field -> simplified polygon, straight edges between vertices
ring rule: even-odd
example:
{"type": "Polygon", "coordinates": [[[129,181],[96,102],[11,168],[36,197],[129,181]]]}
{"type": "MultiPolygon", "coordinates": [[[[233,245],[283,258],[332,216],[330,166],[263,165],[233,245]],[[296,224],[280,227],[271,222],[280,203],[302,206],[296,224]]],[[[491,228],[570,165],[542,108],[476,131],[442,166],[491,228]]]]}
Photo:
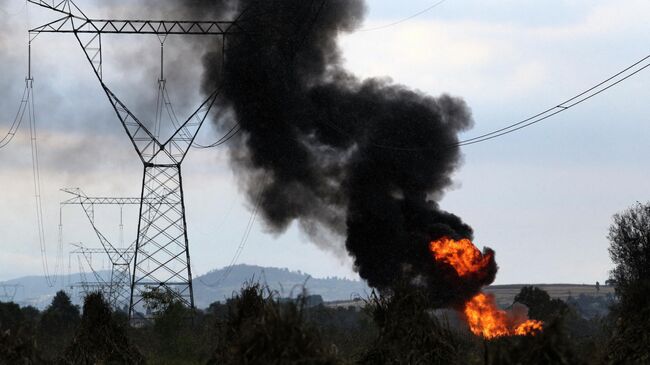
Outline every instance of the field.
{"type": "MultiPolygon", "coordinates": [[[[614,295],[614,288],[610,286],[601,285],[598,291],[595,285],[575,284],[510,284],[508,285],[495,285],[485,288],[484,291],[495,295],[497,303],[501,308],[507,308],[511,306],[517,293],[525,286],[535,286],[544,290],[553,298],[558,298],[566,302],[570,297],[577,298],[581,295],[592,297],[599,297],[606,298],[607,296],[614,295]]],[[[345,301],[336,301],[324,303],[329,307],[350,307],[348,306],[360,307],[364,305],[364,300],[347,300],[345,301]]]]}
{"type": "MultiPolygon", "coordinates": [[[[544,290],[553,298],[558,298],[565,301],[571,297],[576,298],[582,295],[596,297],[606,297],[609,295],[614,295],[614,288],[610,286],[601,285],[598,291],[595,285],[567,284],[531,284],[544,290]]],[[[494,294],[500,307],[504,308],[510,306],[513,302],[515,295],[520,291],[522,287],[532,285],[530,284],[514,284],[512,285],[498,285],[490,286],[485,289],[486,292],[494,294]]]]}

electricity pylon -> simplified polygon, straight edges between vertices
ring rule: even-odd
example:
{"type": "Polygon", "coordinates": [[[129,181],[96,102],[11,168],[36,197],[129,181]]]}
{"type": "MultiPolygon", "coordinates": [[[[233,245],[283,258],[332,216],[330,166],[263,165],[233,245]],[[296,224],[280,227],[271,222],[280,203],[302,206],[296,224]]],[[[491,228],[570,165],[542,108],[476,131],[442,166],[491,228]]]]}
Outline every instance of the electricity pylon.
{"type": "MultiPolygon", "coordinates": [[[[86,257],[95,253],[105,253],[108,257],[111,264],[111,277],[108,283],[108,289],[104,294],[111,305],[118,310],[122,310],[130,305],[130,289],[131,279],[130,272],[131,264],[134,254],[134,250],[135,242],[127,248],[115,245],[100,231],[95,221],[95,217],[94,210],[96,205],[119,205],[121,214],[124,205],[141,205],[141,198],[88,197],[79,188],[75,189],[60,189],[63,191],[72,195],[72,197],[60,203],[62,207],[66,205],[77,205],[81,206],[101,244],[102,249],[89,249],[82,246],[77,246],[77,252],[72,252],[82,254],[86,257]]],[[[123,240],[123,230],[122,213],[120,216],[120,240],[123,240]]]]}
{"type": "Polygon", "coordinates": [[[0,284],[0,302],[13,302],[17,293],[19,288],[23,288],[23,286],[19,284],[0,284]]]}
{"type": "Polygon", "coordinates": [[[105,298],[109,298],[112,287],[111,283],[107,281],[103,276],[94,269],[93,260],[93,256],[96,254],[104,254],[104,249],[88,248],[81,243],[73,243],[74,250],[70,251],[69,255],[76,255],[78,266],[78,270],[80,277],[80,282],[77,283],[70,286],[71,289],[80,288],[78,293],[79,297],[82,302],[87,295],[94,292],[100,292],[105,298]],[[95,281],[88,280],[84,266],[88,266],[95,280],[95,281]],[[85,260],[86,265],[82,264],[85,260]]]}
{"type": "Polygon", "coordinates": [[[215,102],[220,90],[214,90],[193,114],[166,140],[161,140],[144,125],[110,89],[104,82],[103,75],[102,34],[152,34],[161,37],[172,35],[208,35],[224,37],[228,34],[243,33],[236,21],[223,22],[219,21],[105,20],[89,19],[72,0],[27,0],[30,2],[63,15],[60,19],[30,30],[30,44],[40,33],[71,33],[75,36],[123,127],[144,166],[139,219],[130,296],[129,315],[132,319],[135,312],[143,308],[143,295],[152,290],[165,290],[173,294],[175,298],[190,308],[194,308],[194,301],[181,168],[182,163],[215,102]],[[161,207],[152,206],[147,201],[157,201],[161,207]]]}
{"type": "Polygon", "coordinates": [[[108,254],[111,261],[115,256],[126,257],[133,257],[133,248],[109,248],[105,247],[99,248],[92,248],[86,247],[82,244],[72,244],[75,249],[69,254],[76,254],[79,261],[80,256],[84,258],[95,279],[93,282],[88,281],[83,270],[83,264],[79,262],[80,272],[82,279],[79,285],[82,289],[82,295],[86,295],[91,292],[101,292],[115,310],[123,311],[127,311],[130,299],[129,294],[130,280],[129,263],[122,265],[111,262],[111,277],[108,281],[94,268],[93,261],[93,256],[108,254]]]}

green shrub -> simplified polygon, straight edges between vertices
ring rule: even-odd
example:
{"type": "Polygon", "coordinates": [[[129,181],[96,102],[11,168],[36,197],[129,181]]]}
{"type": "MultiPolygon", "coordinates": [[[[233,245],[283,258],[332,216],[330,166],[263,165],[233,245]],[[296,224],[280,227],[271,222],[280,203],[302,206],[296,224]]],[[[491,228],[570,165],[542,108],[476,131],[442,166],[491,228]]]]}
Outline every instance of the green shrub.
{"type": "Polygon", "coordinates": [[[92,293],[85,298],[81,323],[70,346],[65,351],[59,363],[72,365],[111,364],[144,364],[144,359],[136,348],[130,344],[127,334],[127,322],[119,322],[115,319],[109,304],[105,301],[100,293],[92,293]]]}
{"type": "Polygon", "coordinates": [[[291,301],[280,303],[271,291],[257,283],[247,285],[227,303],[228,312],[224,320],[218,322],[217,327],[218,342],[213,357],[208,364],[284,364],[315,364],[327,365],[339,363],[332,347],[323,342],[319,332],[304,319],[304,301],[291,301]]]}
{"type": "Polygon", "coordinates": [[[358,362],[360,364],[458,364],[465,363],[460,351],[463,345],[457,334],[452,331],[447,323],[443,324],[429,309],[431,307],[426,294],[405,285],[396,288],[393,292],[379,296],[373,294],[367,305],[367,309],[371,314],[379,330],[378,336],[358,362]]]}

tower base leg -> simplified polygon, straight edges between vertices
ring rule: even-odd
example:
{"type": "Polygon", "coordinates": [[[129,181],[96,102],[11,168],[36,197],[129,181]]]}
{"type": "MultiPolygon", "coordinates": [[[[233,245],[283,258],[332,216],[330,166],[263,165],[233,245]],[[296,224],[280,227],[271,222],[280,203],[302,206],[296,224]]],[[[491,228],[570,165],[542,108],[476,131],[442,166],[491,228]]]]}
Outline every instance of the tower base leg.
{"type": "Polygon", "coordinates": [[[144,171],[137,240],[134,258],[134,269],[132,277],[130,306],[129,311],[130,317],[150,317],[156,309],[155,305],[168,305],[164,302],[179,302],[194,309],[194,303],[185,211],[180,165],[151,165],[145,166],[144,171]]]}

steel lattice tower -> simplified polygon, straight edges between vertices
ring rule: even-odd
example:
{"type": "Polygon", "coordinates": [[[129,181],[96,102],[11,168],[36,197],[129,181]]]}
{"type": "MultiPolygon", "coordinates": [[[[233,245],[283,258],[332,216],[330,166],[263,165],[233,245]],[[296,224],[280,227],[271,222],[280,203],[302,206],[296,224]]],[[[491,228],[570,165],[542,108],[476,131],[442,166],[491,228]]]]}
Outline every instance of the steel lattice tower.
{"type": "Polygon", "coordinates": [[[0,284],[0,303],[3,302],[13,302],[18,291],[18,289],[23,287],[22,285],[18,284],[0,284]]]}
{"type": "MultiPolygon", "coordinates": [[[[90,197],[85,194],[78,188],[72,189],[67,188],[61,190],[73,196],[61,202],[61,207],[69,205],[77,205],[81,206],[91,225],[102,247],[101,249],[90,249],[80,246],[76,246],[77,250],[71,253],[82,254],[91,265],[88,259],[88,255],[102,253],[107,255],[111,264],[111,276],[110,281],[106,284],[107,290],[103,291],[110,304],[117,310],[123,310],[129,307],[130,302],[131,268],[135,250],[135,242],[125,248],[114,244],[100,231],[95,221],[95,206],[115,205],[119,206],[121,211],[125,205],[141,205],[141,199],[130,197],[90,197]]],[[[122,213],[120,213],[120,231],[123,227],[122,220],[122,213]]],[[[123,232],[121,231],[119,236],[123,237],[123,232]]]]}
{"type": "Polygon", "coordinates": [[[60,19],[30,30],[30,42],[41,33],[71,33],[76,37],[133,146],[144,166],[143,173],[138,231],[134,256],[134,264],[131,286],[129,313],[130,317],[143,308],[143,294],[152,290],[166,290],[190,308],[194,307],[191,266],[185,209],[181,166],[198,132],[206,119],[220,91],[213,91],[194,113],[166,140],[161,140],[144,125],[108,87],[103,80],[102,60],[102,34],[152,34],[161,37],[172,35],[208,35],[224,37],[228,34],[241,33],[241,29],[236,21],[225,22],[213,21],[104,20],[90,19],[70,0],[28,0],[29,2],[62,14],[60,19]]]}
{"type": "MultiPolygon", "coordinates": [[[[69,255],[76,255],[79,267],[79,274],[81,277],[81,281],[70,286],[70,289],[80,289],[78,295],[82,302],[87,295],[97,292],[102,294],[107,300],[112,300],[113,296],[112,294],[116,289],[115,287],[116,283],[108,281],[95,270],[93,263],[93,257],[98,254],[102,255],[106,252],[104,248],[90,248],[86,247],[81,243],[73,243],[72,245],[75,249],[70,251],[69,255]],[[95,281],[89,281],[85,274],[84,265],[82,262],[81,257],[83,259],[93,275],[95,281]]],[[[122,308],[117,307],[115,302],[111,301],[111,306],[117,310],[122,308]]],[[[125,301],[119,304],[123,305],[125,304],[128,309],[128,295],[125,301]]]]}

